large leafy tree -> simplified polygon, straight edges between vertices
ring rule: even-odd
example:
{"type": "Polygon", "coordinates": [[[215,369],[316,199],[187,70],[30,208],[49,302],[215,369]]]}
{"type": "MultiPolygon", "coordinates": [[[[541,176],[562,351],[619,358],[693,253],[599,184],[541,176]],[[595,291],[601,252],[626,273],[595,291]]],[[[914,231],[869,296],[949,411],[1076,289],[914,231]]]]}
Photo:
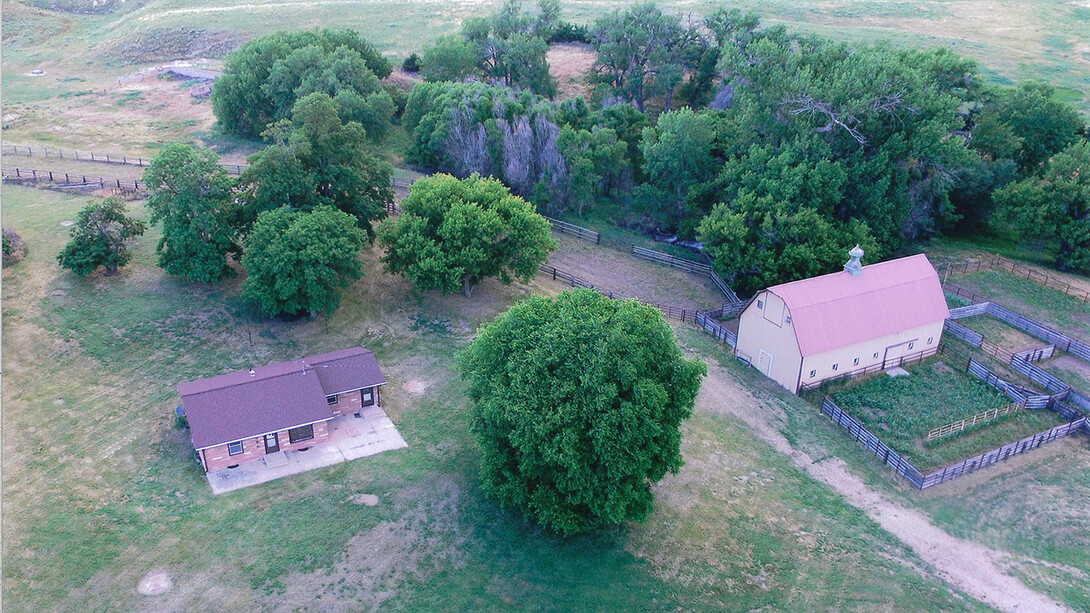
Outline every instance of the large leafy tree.
{"type": "Polygon", "coordinates": [[[1078,139],[1078,134],[1084,127],[1083,120],[1075,108],[1056,99],[1054,87],[1043,83],[1028,81],[1020,83],[1017,88],[999,90],[994,106],[997,121],[1009,128],[1010,134],[1006,136],[1009,155],[1015,158],[1023,172],[1034,172],[1055,154],[1063,150],[1078,139]]]}
{"type": "Polygon", "coordinates": [[[700,114],[686,108],[660,115],[656,128],[645,128],[641,145],[646,173],[656,190],[656,199],[660,199],[666,218],[672,226],[676,227],[681,224],[684,215],[689,187],[711,179],[715,169],[714,149],[716,124],[713,118],[706,114],[700,114]]]}
{"type": "Polygon", "coordinates": [[[422,60],[422,77],[429,82],[460,81],[476,71],[478,58],[476,49],[461,34],[452,34],[439,37],[433,45],[425,48],[422,60]]]}
{"type": "Polygon", "coordinates": [[[289,116],[296,102],[310,93],[322,92],[336,99],[344,119],[362,123],[372,138],[380,138],[386,131],[394,110],[394,103],[379,82],[391,73],[392,66],[374,47],[353,31],[324,29],[293,32],[277,32],[248,42],[228,57],[222,77],[216,80],[211,97],[215,116],[226,131],[247,136],[259,136],[269,124],[289,116]]]}
{"type": "Polygon", "coordinates": [[[667,110],[676,87],[680,84],[689,61],[686,54],[687,47],[693,43],[690,33],[683,29],[677,16],[664,15],[654,3],[644,2],[635,5],[623,13],[615,13],[600,18],[594,26],[593,35],[598,54],[594,69],[594,78],[621,99],[629,100],[642,112],[647,98],[656,95],[664,95],[667,110]]]}
{"type": "Polygon", "coordinates": [[[680,423],[690,415],[706,367],[701,361],[684,359],[667,323],[659,312],[634,300],[612,301],[590,290],[573,290],[552,298],[536,296],[516,305],[481,330],[478,337],[459,358],[460,371],[469,384],[471,431],[481,452],[484,490],[503,504],[560,533],[569,534],[646,517],[653,507],[652,484],[682,467],[680,423]]]}
{"type": "Polygon", "coordinates": [[[999,208],[1000,218],[1010,223],[1026,242],[1036,242],[1039,246],[1052,242],[1058,246],[1056,264],[1059,268],[1090,273],[1090,141],[1082,140],[1054,156],[1047,164],[1041,177],[1032,177],[1010,184],[995,192],[994,199],[999,208]]]}
{"type": "Polygon", "coordinates": [[[247,242],[247,250],[241,261],[248,274],[243,293],[246,300],[258,306],[265,314],[272,316],[322,312],[328,316],[338,308],[341,298],[339,290],[362,275],[359,252],[366,240],[366,234],[357,227],[355,217],[324,205],[309,212],[298,211],[286,206],[259,214],[247,242]]]}
{"type": "Polygon", "coordinates": [[[556,247],[548,222],[534,211],[532,205],[512,194],[500,181],[473,175],[464,180],[441,174],[417,181],[400,204],[403,212],[398,218],[388,220],[379,226],[378,237],[386,252],[383,259],[388,271],[395,274],[404,274],[419,287],[447,294],[462,290],[467,297],[483,278],[497,276],[506,284],[515,279],[528,280],[547,259],[548,251],[556,247]]]}
{"type": "Polygon", "coordinates": [[[150,223],[162,223],[162,236],[157,246],[159,265],[171,274],[184,276],[192,281],[213,282],[228,274],[227,255],[239,252],[235,222],[237,213],[232,192],[233,183],[213,153],[181,143],[170,143],[162,148],[144,173],[144,180],[151,192],[146,205],[152,213],[150,223]]]}
{"type": "Polygon", "coordinates": [[[308,210],[319,205],[329,205],[354,216],[370,237],[374,235],[373,222],[385,218],[387,205],[393,201],[391,182],[392,166],[369,151],[365,141],[365,131],[359,123],[341,121],[334,99],[323,93],[313,93],[298,101],[295,106],[290,120],[282,120],[268,130],[265,135],[274,144],[248,158],[250,165],[239,179],[244,195],[241,199],[244,203],[239,224],[241,229],[246,230],[261,212],[287,204],[302,210],[308,210]]]}
{"type": "Polygon", "coordinates": [[[91,202],[80,211],[75,224],[71,230],[71,238],[57,257],[59,265],[81,276],[89,275],[101,266],[105,268],[107,274],[112,274],[129,262],[132,256],[130,248],[137,238],[145,232],[146,224],[127,215],[125,203],[116,198],[108,198],[100,202],[91,202]]]}

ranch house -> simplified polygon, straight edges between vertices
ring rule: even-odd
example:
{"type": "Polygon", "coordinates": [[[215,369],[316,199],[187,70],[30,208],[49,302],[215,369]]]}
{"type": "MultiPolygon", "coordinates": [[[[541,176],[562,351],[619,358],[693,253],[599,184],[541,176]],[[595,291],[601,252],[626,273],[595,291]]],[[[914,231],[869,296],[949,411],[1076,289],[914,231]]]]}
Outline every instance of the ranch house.
{"type": "Polygon", "coordinates": [[[919,358],[936,352],[949,311],[937,273],[924,254],[862,266],[863,250],[857,246],[849,252],[851,257],[843,271],[770,287],[757,293],[749,302],[740,316],[737,346],[737,356],[794,393],[826,380],[865,369],[876,370],[898,366],[907,359],[919,358]]]}
{"type": "Polygon", "coordinates": [[[192,442],[204,470],[209,473],[262,460],[269,466],[286,463],[285,452],[306,450],[330,442],[332,421],[379,407],[379,389],[386,381],[373,353],[361,346],[183,383],[177,386],[191,433],[192,442]]]}

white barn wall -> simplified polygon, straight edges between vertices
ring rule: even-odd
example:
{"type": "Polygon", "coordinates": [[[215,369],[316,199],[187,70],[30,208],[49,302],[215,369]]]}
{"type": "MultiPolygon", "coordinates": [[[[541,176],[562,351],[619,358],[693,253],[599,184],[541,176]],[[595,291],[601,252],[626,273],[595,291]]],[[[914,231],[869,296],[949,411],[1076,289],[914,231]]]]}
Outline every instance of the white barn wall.
{"type": "Polygon", "coordinates": [[[887,348],[893,347],[888,357],[892,359],[938,348],[943,328],[943,321],[938,321],[919,327],[806,357],[802,363],[802,384],[819,381],[868,367],[883,364],[887,348]],[[859,358],[859,364],[854,363],[855,358],[859,358]],[[908,347],[907,343],[912,343],[912,348],[908,347]],[[814,370],[814,376],[809,375],[814,370]],[[878,357],[873,357],[876,352],[878,357]]]}
{"type": "Polygon", "coordinates": [[[792,392],[796,392],[802,359],[795,332],[790,321],[790,313],[780,297],[765,290],[758,293],[740,316],[737,349],[737,355],[792,392]],[[762,362],[762,350],[772,363],[762,362]]]}

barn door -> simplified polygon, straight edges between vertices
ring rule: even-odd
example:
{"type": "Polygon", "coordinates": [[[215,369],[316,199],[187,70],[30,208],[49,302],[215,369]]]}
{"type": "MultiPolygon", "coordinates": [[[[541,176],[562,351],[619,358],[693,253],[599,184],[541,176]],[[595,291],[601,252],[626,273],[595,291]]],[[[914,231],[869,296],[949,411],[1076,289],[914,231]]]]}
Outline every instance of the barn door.
{"type": "Polygon", "coordinates": [[[773,361],[773,356],[762,349],[760,351],[758,363],[758,370],[766,375],[770,377],[770,373],[773,361]]]}

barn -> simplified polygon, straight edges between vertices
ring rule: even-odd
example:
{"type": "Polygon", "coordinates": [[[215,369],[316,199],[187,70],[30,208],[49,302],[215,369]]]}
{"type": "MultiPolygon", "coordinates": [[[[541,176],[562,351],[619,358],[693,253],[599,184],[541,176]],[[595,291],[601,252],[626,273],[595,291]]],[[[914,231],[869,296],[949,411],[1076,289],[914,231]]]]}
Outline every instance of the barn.
{"type": "Polygon", "coordinates": [[[923,357],[936,352],[949,311],[938,275],[926,256],[921,254],[866,266],[862,265],[863,250],[857,246],[849,252],[850,258],[843,271],[770,287],[757,293],[749,302],[740,316],[736,355],[792,392],[819,384],[823,381],[866,369],[875,370],[898,366],[906,359],[923,357]]]}

